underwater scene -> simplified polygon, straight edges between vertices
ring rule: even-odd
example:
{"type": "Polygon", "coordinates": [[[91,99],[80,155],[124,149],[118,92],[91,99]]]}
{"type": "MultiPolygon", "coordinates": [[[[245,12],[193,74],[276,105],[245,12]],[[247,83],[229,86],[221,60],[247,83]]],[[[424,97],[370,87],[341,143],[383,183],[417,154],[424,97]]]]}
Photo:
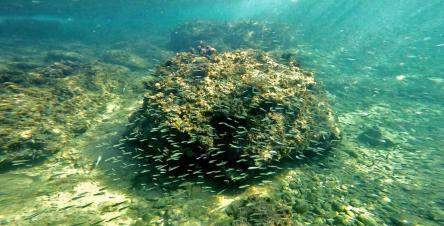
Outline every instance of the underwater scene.
{"type": "Polygon", "coordinates": [[[444,225],[444,1],[440,0],[199,0],[13,0],[0,3],[0,225],[63,225],[252,226],[347,225],[368,226],[391,225],[397,226],[444,225]]]}

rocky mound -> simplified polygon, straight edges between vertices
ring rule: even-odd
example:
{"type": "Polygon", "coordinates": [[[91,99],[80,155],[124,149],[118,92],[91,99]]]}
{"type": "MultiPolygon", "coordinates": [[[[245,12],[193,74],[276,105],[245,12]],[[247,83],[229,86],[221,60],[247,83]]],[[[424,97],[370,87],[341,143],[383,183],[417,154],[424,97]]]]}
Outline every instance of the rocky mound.
{"type": "Polygon", "coordinates": [[[143,106],[131,119],[133,125],[126,139],[135,147],[133,153],[146,161],[152,163],[151,175],[155,181],[169,173],[176,183],[190,177],[211,178],[230,183],[249,178],[271,175],[280,167],[275,164],[285,158],[301,159],[312,153],[324,153],[334,139],[338,139],[339,133],[321,87],[315,80],[312,73],[305,72],[291,62],[282,64],[263,52],[250,50],[237,51],[218,54],[201,50],[205,54],[180,53],[157,69],[156,79],[146,86],[143,106]]]}
{"type": "Polygon", "coordinates": [[[293,33],[288,25],[267,22],[251,21],[229,22],[224,23],[207,21],[193,21],[181,24],[170,33],[170,48],[174,51],[187,51],[196,46],[201,42],[203,42],[220,50],[233,50],[241,48],[251,48],[265,50],[265,51],[278,49],[289,45],[295,39],[291,34],[293,33]]]}
{"type": "Polygon", "coordinates": [[[48,66],[30,70],[15,70],[10,73],[7,71],[1,74],[0,81],[0,170],[12,165],[16,166],[30,164],[35,160],[41,159],[59,150],[71,138],[86,131],[91,124],[98,118],[98,114],[105,112],[110,99],[116,95],[121,95],[124,89],[128,85],[122,68],[98,63],[82,64],[66,61],[52,64],[48,66]]]}

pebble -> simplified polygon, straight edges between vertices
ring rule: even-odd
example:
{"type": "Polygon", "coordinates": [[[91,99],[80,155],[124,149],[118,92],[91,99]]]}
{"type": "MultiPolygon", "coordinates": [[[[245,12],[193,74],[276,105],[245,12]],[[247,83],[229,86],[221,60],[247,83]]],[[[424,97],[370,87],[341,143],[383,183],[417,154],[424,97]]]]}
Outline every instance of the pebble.
{"type": "Polygon", "coordinates": [[[378,224],[373,218],[367,215],[361,214],[357,216],[357,220],[367,226],[377,226],[378,224]]]}

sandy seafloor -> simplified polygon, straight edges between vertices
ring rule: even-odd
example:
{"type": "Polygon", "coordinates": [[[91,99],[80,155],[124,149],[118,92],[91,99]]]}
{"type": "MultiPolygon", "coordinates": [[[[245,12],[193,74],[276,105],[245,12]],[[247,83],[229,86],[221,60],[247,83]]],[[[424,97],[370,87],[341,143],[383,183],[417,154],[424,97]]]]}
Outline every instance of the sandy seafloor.
{"type": "MultiPolygon", "coordinates": [[[[231,202],[253,194],[269,196],[278,200],[288,194],[298,200],[300,208],[296,208],[293,214],[294,225],[440,225],[444,224],[444,180],[442,147],[444,143],[443,103],[437,100],[444,93],[444,81],[439,75],[428,77],[410,75],[386,76],[370,69],[365,73],[342,72],[332,61],[335,56],[315,50],[312,46],[295,46],[303,67],[314,71],[318,79],[324,83],[343,134],[342,143],[326,156],[293,166],[289,166],[278,175],[268,178],[273,182],[266,185],[253,185],[248,189],[232,194],[221,193],[217,195],[205,191],[198,187],[169,191],[169,195],[164,195],[155,190],[145,191],[134,185],[131,168],[109,163],[104,160],[119,153],[113,146],[118,143],[129,116],[141,103],[143,94],[123,94],[115,99],[106,100],[108,109],[84,134],[73,138],[58,152],[42,163],[29,167],[19,168],[0,174],[0,225],[224,225],[228,218],[224,210],[231,202]],[[363,132],[376,126],[380,128],[385,138],[394,143],[388,147],[367,145],[359,141],[358,136],[363,132]],[[93,167],[100,155],[102,159],[97,167],[93,167]]],[[[41,62],[47,52],[58,48],[64,51],[78,51],[92,59],[99,58],[100,53],[110,48],[124,48],[132,42],[121,42],[113,46],[91,46],[79,43],[36,43],[17,40],[0,40],[9,47],[0,49],[3,63],[16,57],[25,56],[28,61],[41,62]],[[87,54],[80,49],[92,49],[87,54]]],[[[139,76],[140,80],[149,79],[150,72],[162,59],[144,56],[145,69],[129,70],[128,76],[139,76]]],[[[166,50],[158,49],[166,55],[173,54],[166,50]]],[[[350,63],[355,59],[343,60],[350,63]]]]}

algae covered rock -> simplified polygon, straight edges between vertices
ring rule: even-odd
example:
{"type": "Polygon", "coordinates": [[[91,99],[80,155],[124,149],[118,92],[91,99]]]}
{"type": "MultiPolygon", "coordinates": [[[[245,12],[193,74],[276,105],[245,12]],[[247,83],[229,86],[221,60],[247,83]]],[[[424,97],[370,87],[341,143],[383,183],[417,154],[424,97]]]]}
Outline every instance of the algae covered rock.
{"type": "Polygon", "coordinates": [[[289,34],[293,33],[288,25],[261,21],[248,21],[226,22],[225,23],[209,21],[191,21],[179,25],[170,33],[170,48],[175,51],[186,51],[196,46],[202,41],[221,50],[232,50],[240,48],[252,48],[264,50],[274,50],[288,45],[294,41],[294,37],[289,34]]]}
{"type": "Polygon", "coordinates": [[[98,63],[84,64],[69,62],[57,62],[48,66],[12,74],[4,74],[1,80],[0,89],[0,170],[6,169],[11,165],[16,166],[30,164],[35,160],[40,160],[59,150],[73,137],[86,131],[90,125],[94,123],[100,112],[105,112],[107,104],[117,95],[122,94],[122,89],[128,85],[125,72],[122,68],[98,63]]]}
{"type": "Polygon", "coordinates": [[[110,63],[120,65],[127,67],[131,69],[145,69],[149,66],[146,60],[138,55],[128,50],[122,49],[112,49],[105,51],[105,52],[102,57],[104,61],[110,63]]]}
{"type": "Polygon", "coordinates": [[[385,148],[390,147],[394,145],[393,141],[392,141],[384,135],[382,130],[378,127],[370,127],[372,128],[367,128],[357,136],[357,140],[361,143],[367,146],[372,147],[380,147],[385,148]]]}
{"type": "Polygon", "coordinates": [[[155,164],[153,176],[157,177],[168,172],[179,180],[196,176],[207,177],[227,182],[241,181],[252,175],[271,175],[279,167],[275,163],[289,157],[301,159],[313,153],[323,153],[338,136],[339,131],[335,124],[324,94],[321,87],[315,80],[312,73],[305,72],[291,63],[281,64],[262,51],[245,50],[217,54],[202,50],[206,55],[187,53],[180,53],[163,65],[159,66],[155,74],[158,78],[146,85],[143,106],[131,117],[132,125],[127,139],[135,146],[134,153],[155,164]]]}
{"type": "Polygon", "coordinates": [[[233,218],[231,225],[278,225],[283,226],[288,225],[292,225],[292,213],[291,208],[269,197],[264,197],[256,195],[251,195],[245,199],[237,201],[228,206],[226,210],[227,215],[233,218]]]}

